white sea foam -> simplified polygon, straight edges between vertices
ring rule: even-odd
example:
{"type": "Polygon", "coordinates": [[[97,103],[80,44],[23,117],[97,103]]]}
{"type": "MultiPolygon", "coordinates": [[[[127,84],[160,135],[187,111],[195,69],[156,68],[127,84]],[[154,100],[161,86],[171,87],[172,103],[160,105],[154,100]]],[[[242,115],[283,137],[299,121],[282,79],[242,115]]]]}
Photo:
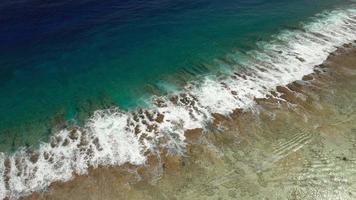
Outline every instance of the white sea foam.
{"type": "Polygon", "coordinates": [[[0,199],[7,197],[14,199],[48,187],[53,181],[66,181],[72,178],[74,174],[86,174],[89,167],[96,167],[100,165],[121,165],[127,162],[138,166],[146,162],[145,151],[154,153],[165,147],[169,153],[180,154],[184,153],[185,147],[185,140],[184,131],[188,129],[203,128],[212,120],[212,113],[228,114],[237,108],[244,109],[249,108],[255,104],[254,98],[263,98],[278,85],[284,85],[299,79],[313,71],[313,67],[322,63],[331,52],[335,51],[338,46],[356,40],[356,10],[349,9],[347,10],[340,10],[318,15],[310,23],[305,25],[302,30],[285,31],[277,35],[271,41],[258,43],[259,49],[245,53],[236,52],[226,57],[236,62],[236,66],[230,66],[233,70],[230,75],[219,77],[208,76],[200,83],[189,83],[181,93],[162,97],[153,97],[151,109],[129,112],[123,112],[118,109],[113,109],[96,111],[84,127],[73,127],[61,131],[52,137],[50,142],[41,144],[38,150],[34,151],[23,149],[19,150],[13,155],[0,154],[0,199]]]}

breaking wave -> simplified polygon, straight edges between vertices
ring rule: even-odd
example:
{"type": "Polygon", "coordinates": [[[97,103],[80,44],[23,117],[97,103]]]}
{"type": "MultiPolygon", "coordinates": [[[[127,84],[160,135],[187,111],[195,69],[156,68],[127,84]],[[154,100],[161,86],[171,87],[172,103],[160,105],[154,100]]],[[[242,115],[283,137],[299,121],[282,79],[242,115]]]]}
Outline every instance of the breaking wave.
{"type": "Polygon", "coordinates": [[[96,167],[100,165],[120,165],[127,163],[138,165],[144,164],[148,153],[156,153],[163,149],[172,154],[184,154],[186,144],[184,132],[189,129],[203,128],[213,120],[212,113],[227,115],[236,109],[246,109],[252,107],[255,103],[255,98],[263,98],[279,85],[285,85],[313,72],[313,67],[320,64],[327,59],[328,55],[342,45],[356,40],[356,9],[336,10],[315,16],[310,23],[303,25],[300,29],[283,31],[267,42],[260,42],[257,49],[249,52],[233,52],[220,61],[232,69],[228,75],[214,76],[207,76],[202,81],[189,82],[181,92],[159,97],[152,97],[150,109],[139,109],[129,112],[124,112],[117,108],[96,111],[83,127],[75,126],[63,130],[52,136],[49,143],[42,143],[37,150],[20,149],[15,153],[11,155],[0,153],[0,200],[6,197],[17,198],[45,188],[55,181],[68,181],[76,174],[86,174],[89,167],[96,167]]]}

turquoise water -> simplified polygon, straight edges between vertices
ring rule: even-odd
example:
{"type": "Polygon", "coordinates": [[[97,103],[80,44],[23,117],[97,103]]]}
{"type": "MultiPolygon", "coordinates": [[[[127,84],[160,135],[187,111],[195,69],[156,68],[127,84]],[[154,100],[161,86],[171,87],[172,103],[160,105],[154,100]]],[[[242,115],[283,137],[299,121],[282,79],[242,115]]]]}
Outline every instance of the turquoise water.
{"type": "Polygon", "coordinates": [[[146,2],[142,1],[83,1],[76,3],[70,1],[44,2],[29,1],[16,2],[7,1],[0,3],[0,151],[14,150],[19,146],[36,144],[38,140],[46,140],[47,136],[64,126],[69,119],[80,123],[91,115],[94,110],[105,108],[116,105],[123,109],[128,110],[138,106],[145,106],[145,99],[154,94],[163,94],[181,87],[188,81],[207,73],[215,73],[222,69],[215,60],[237,49],[243,51],[254,49],[257,41],[265,40],[282,30],[294,29],[314,15],[323,11],[347,5],[350,1],[324,1],[320,0],[306,1],[267,1],[259,0],[247,1],[241,0],[235,1],[229,0],[224,2],[213,0],[189,1],[166,1],[162,0],[146,2]]]}

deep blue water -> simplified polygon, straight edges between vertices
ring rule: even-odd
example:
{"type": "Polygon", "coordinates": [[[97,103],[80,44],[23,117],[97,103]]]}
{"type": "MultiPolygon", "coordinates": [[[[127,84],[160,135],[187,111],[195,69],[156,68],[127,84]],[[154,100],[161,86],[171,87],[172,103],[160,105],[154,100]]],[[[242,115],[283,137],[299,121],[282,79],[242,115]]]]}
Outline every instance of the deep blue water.
{"type": "Polygon", "coordinates": [[[257,41],[266,39],[281,30],[297,28],[300,22],[306,22],[308,18],[321,11],[344,5],[348,1],[342,0],[228,0],[224,1],[212,0],[193,0],[111,1],[85,0],[75,1],[63,0],[59,1],[5,0],[0,3],[0,150],[14,148],[20,145],[31,145],[40,139],[45,140],[46,136],[62,125],[65,120],[75,119],[79,123],[90,115],[94,110],[115,105],[125,109],[144,105],[144,99],[153,94],[162,94],[178,88],[188,80],[205,73],[213,73],[215,65],[208,69],[196,68],[202,64],[209,64],[214,60],[236,49],[243,50],[252,50],[257,41]]]}

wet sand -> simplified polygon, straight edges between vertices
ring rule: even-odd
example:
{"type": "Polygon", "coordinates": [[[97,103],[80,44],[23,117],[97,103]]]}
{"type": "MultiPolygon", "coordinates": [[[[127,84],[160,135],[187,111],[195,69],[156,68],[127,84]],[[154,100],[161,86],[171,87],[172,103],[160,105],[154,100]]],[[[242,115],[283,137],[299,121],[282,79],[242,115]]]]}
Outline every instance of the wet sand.
{"type": "Polygon", "coordinates": [[[146,166],[102,167],[90,170],[88,175],[75,177],[72,181],[52,184],[50,188],[42,193],[36,193],[24,199],[130,199],[269,199],[356,199],[356,49],[348,45],[333,53],[323,65],[315,67],[314,73],[284,87],[279,87],[266,99],[256,99],[257,106],[250,110],[244,112],[237,110],[229,117],[215,115],[215,121],[208,126],[208,132],[199,129],[186,131],[188,145],[185,157],[168,155],[163,151],[160,156],[150,155],[146,166]]]}

